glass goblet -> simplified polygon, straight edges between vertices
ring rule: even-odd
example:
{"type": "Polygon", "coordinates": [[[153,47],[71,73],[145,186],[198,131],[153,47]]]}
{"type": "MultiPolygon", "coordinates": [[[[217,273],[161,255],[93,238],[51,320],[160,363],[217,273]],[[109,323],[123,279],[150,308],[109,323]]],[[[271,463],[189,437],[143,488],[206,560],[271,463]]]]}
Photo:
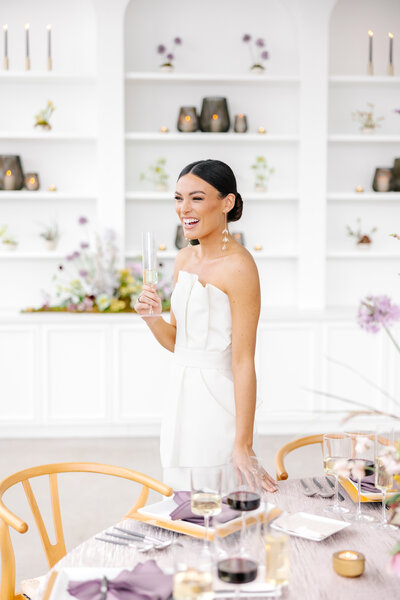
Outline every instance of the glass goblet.
{"type": "Polygon", "coordinates": [[[381,520],[377,523],[376,528],[386,530],[395,530],[398,529],[387,521],[386,502],[388,490],[393,488],[394,477],[390,472],[390,464],[395,458],[396,454],[396,450],[394,442],[394,429],[388,425],[385,429],[379,428],[376,434],[375,445],[375,487],[381,490],[382,496],[382,515],[381,520]]]}
{"type": "Polygon", "coordinates": [[[349,462],[353,478],[357,480],[357,493],[358,497],[357,508],[355,512],[350,512],[343,517],[347,520],[359,522],[370,523],[376,521],[373,516],[362,511],[361,506],[361,481],[364,475],[371,475],[374,469],[375,451],[375,433],[370,431],[345,432],[350,440],[350,451],[349,462]]]}
{"type": "Polygon", "coordinates": [[[324,508],[324,511],[329,513],[338,515],[348,513],[349,509],[339,504],[338,493],[338,473],[336,469],[337,462],[345,460],[349,457],[351,448],[351,440],[346,434],[342,433],[323,434],[323,452],[324,470],[327,476],[330,475],[335,478],[335,491],[333,504],[324,508]]]}
{"type": "Polygon", "coordinates": [[[208,545],[209,525],[209,520],[211,516],[217,515],[221,512],[222,508],[221,486],[222,486],[222,466],[211,466],[209,467],[195,467],[191,469],[190,477],[191,479],[191,509],[193,513],[204,517],[205,531],[205,549],[208,545]]]}
{"type": "MultiPolygon", "coordinates": [[[[148,232],[142,232],[142,256],[143,278],[143,283],[149,285],[156,285],[158,281],[157,256],[155,238],[154,233],[146,231],[148,232]]],[[[153,316],[153,309],[151,305],[149,308],[149,316],[153,316]]]]}

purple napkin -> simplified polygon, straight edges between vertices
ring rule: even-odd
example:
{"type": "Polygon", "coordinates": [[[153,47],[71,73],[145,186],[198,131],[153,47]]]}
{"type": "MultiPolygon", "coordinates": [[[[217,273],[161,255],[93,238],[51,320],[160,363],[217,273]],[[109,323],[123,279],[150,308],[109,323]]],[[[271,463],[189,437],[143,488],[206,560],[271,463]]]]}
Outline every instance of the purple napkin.
{"type": "MultiPolygon", "coordinates": [[[[371,475],[366,476],[361,479],[361,492],[372,493],[381,493],[381,491],[375,487],[374,483],[375,481],[375,475],[373,474],[369,474],[371,475]]],[[[352,477],[349,478],[355,483],[358,483],[358,480],[352,477]]]]}
{"type": "MultiPolygon", "coordinates": [[[[178,505],[170,514],[171,520],[183,520],[195,524],[204,525],[204,516],[196,515],[191,511],[191,495],[190,491],[178,491],[174,493],[174,501],[178,505]]],[[[231,509],[226,503],[226,499],[222,498],[222,511],[219,516],[220,522],[227,522],[241,515],[240,513],[231,509]]],[[[212,525],[212,516],[209,523],[212,525]]]]}
{"type": "MultiPolygon", "coordinates": [[[[154,560],[149,560],[144,563],[138,563],[132,571],[128,570],[124,570],[116,577],[108,582],[107,600],[166,600],[172,593],[172,575],[165,575],[154,560]]],[[[67,588],[70,595],[82,600],[100,600],[101,596],[101,579],[95,579],[89,581],[79,582],[70,581],[67,588]]]]}

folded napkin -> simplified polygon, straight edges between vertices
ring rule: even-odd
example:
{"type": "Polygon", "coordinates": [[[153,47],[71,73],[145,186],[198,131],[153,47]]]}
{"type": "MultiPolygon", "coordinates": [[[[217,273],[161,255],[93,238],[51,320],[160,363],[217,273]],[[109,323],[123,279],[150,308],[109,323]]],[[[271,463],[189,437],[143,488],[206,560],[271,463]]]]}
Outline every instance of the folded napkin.
{"type": "MultiPolygon", "coordinates": [[[[365,476],[361,479],[361,492],[372,493],[382,493],[380,492],[382,491],[375,487],[374,483],[375,481],[375,477],[374,473],[369,475],[365,476]]],[[[352,481],[357,484],[359,480],[352,478],[354,477],[350,477],[351,481],[352,481]]]]}
{"type": "MultiPolygon", "coordinates": [[[[174,493],[174,501],[178,506],[170,514],[171,520],[183,520],[195,524],[204,525],[204,516],[196,515],[191,511],[191,495],[190,491],[178,491],[174,493]]],[[[232,510],[226,503],[226,498],[222,498],[222,511],[219,517],[220,522],[227,522],[240,516],[240,512],[232,510]]],[[[212,516],[210,522],[212,525],[212,516]]]]}
{"type": "MultiPolygon", "coordinates": [[[[172,575],[165,575],[154,560],[149,560],[144,563],[139,563],[132,571],[128,570],[123,570],[118,576],[111,580],[108,580],[107,600],[166,600],[172,593],[173,582],[172,575]]],[[[101,600],[101,578],[82,582],[70,581],[68,585],[68,593],[80,600],[101,600]]]]}

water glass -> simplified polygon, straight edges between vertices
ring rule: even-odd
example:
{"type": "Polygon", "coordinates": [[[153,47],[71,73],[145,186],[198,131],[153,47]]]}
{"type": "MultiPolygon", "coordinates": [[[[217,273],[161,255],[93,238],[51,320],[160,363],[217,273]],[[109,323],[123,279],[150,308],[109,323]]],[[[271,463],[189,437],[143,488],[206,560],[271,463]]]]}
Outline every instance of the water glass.
{"type": "Polygon", "coordinates": [[[339,461],[347,460],[350,455],[351,447],[351,439],[345,433],[331,433],[323,435],[323,452],[324,470],[327,476],[330,475],[335,478],[335,491],[333,504],[324,508],[324,511],[333,514],[341,514],[348,513],[349,509],[339,504],[338,493],[338,473],[336,469],[336,466],[339,461]]]}
{"type": "Polygon", "coordinates": [[[370,514],[364,513],[361,509],[361,481],[364,475],[371,475],[374,469],[375,451],[375,432],[369,431],[357,431],[345,433],[350,438],[350,450],[349,461],[352,472],[352,476],[357,479],[357,488],[358,500],[356,512],[351,512],[345,515],[346,520],[366,523],[375,521],[375,518],[370,514]]]}
{"type": "Polygon", "coordinates": [[[382,496],[382,515],[381,520],[377,523],[376,528],[384,530],[396,530],[395,526],[388,523],[386,507],[387,492],[393,488],[393,475],[390,471],[390,463],[395,459],[396,451],[394,440],[394,429],[388,423],[386,428],[379,428],[376,434],[375,445],[375,487],[381,490],[382,496]]]}
{"type": "Polygon", "coordinates": [[[191,553],[185,546],[180,545],[176,545],[173,549],[174,574],[173,579],[173,596],[174,600],[210,600],[214,597],[213,586],[213,569],[211,556],[202,552],[191,553]]]}

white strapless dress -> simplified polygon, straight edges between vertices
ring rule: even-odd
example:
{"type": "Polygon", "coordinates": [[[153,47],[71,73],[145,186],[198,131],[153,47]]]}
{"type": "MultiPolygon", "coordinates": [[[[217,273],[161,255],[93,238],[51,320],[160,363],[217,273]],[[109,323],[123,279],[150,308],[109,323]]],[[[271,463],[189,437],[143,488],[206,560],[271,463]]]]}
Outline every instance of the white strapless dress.
{"type": "Polygon", "coordinates": [[[232,319],[228,296],[221,290],[211,284],[201,285],[196,274],[180,270],[177,282],[171,297],[171,305],[177,322],[176,343],[172,364],[169,389],[166,396],[165,411],[162,423],[160,448],[164,482],[176,489],[190,489],[190,467],[227,464],[232,454],[235,432],[235,412],[231,346],[232,332],[232,319]]]}

